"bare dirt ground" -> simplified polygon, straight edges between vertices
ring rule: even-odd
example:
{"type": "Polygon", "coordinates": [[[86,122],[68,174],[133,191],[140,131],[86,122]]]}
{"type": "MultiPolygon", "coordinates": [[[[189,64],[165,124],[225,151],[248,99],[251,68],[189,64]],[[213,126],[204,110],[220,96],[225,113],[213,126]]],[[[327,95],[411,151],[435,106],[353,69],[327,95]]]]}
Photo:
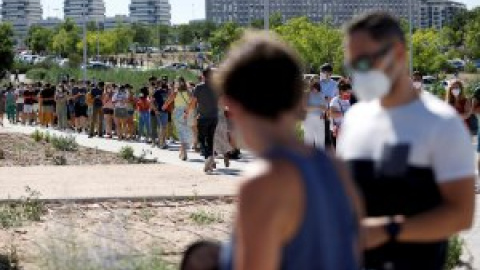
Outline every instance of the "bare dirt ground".
{"type": "Polygon", "coordinates": [[[136,203],[128,202],[108,202],[92,204],[68,204],[46,205],[46,214],[42,217],[40,222],[31,222],[21,227],[0,230],[0,254],[15,254],[19,258],[21,269],[78,269],[74,266],[97,261],[101,264],[127,256],[142,256],[153,255],[158,256],[172,265],[178,264],[185,247],[198,239],[226,240],[231,230],[231,224],[234,213],[234,203],[233,199],[213,200],[192,200],[183,201],[171,201],[136,203]]]}
{"type": "Polygon", "coordinates": [[[97,149],[87,148],[79,146],[77,151],[70,152],[66,151],[57,151],[51,144],[44,141],[37,142],[29,136],[15,133],[0,133],[0,167],[8,167],[19,166],[24,167],[31,166],[56,165],[54,158],[63,155],[66,159],[66,165],[96,165],[119,164],[127,164],[128,162],[120,157],[116,154],[103,151],[97,149]]]}

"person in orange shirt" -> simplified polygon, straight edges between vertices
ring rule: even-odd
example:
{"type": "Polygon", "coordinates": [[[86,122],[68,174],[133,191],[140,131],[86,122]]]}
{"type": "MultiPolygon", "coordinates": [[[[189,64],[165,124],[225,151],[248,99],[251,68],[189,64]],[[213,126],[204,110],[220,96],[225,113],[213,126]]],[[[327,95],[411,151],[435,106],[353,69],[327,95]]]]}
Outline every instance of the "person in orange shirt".
{"type": "Polygon", "coordinates": [[[138,112],[139,118],[139,123],[138,128],[139,126],[138,135],[139,135],[138,139],[141,140],[142,136],[145,138],[145,141],[149,140],[148,138],[151,131],[149,130],[151,129],[150,124],[150,116],[151,102],[149,98],[149,91],[147,87],[145,87],[140,90],[140,97],[137,101],[136,104],[136,108],[138,112]]]}

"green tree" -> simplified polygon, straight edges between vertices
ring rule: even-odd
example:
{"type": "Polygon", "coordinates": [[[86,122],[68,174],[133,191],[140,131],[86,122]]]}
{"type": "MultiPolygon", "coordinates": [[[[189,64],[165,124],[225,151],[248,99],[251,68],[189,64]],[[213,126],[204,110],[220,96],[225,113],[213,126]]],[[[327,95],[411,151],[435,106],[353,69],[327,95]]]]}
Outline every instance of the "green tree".
{"type": "Polygon", "coordinates": [[[465,43],[467,51],[470,57],[475,58],[480,58],[480,7],[471,12],[471,18],[466,25],[465,30],[465,43]]]}
{"type": "Polygon", "coordinates": [[[51,49],[55,52],[63,57],[67,57],[71,54],[77,51],[76,45],[80,40],[80,30],[72,20],[69,17],[66,21],[57,27],[56,32],[52,39],[51,49]]]}
{"type": "Polygon", "coordinates": [[[153,36],[154,36],[154,40],[153,44],[154,44],[158,47],[162,47],[166,45],[171,44],[173,41],[173,32],[171,26],[160,24],[161,25],[157,25],[153,31],[155,32],[153,36]]]}
{"type": "Polygon", "coordinates": [[[413,50],[414,48],[413,63],[414,69],[422,72],[431,74],[436,73],[446,68],[447,64],[447,59],[442,50],[445,48],[445,41],[442,40],[440,35],[437,30],[431,29],[423,29],[415,32],[413,36],[413,50]]]}
{"type": "Polygon", "coordinates": [[[195,38],[194,32],[191,26],[187,24],[182,24],[177,27],[176,30],[178,36],[178,40],[179,44],[184,46],[192,44],[194,42],[195,38]]]}
{"type": "Polygon", "coordinates": [[[36,25],[31,27],[30,28],[27,35],[26,43],[29,49],[33,51],[34,53],[38,53],[47,52],[52,46],[54,34],[53,30],[39,26],[36,25]]]}
{"type": "Polygon", "coordinates": [[[1,58],[0,65],[0,71],[3,78],[3,74],[12,67],[14,60],[14,53],[13,49],[14,43],[13,39],[14,33],[12,25],[8,23],[0,23],[0,60],[1,58]]]}
{"type": "Polygon", "coordinates": [[[326,62],[333,64],[335,72],[342,73],[343,61],[343,48],[342,43],[343,39],[343,35],[339,29],[333,28],[326,24],[314,24],[305,17],[295,18],[290,20],[283,25],[274,29],[278,34],[292,46],[297,50],[307,66],[312,66],[317,67],[326,62]]]}
{"type": "Polygon", "coordinates": [[[113,30],[112,41],[113,39],[113,46],[115,54],[121,53],[125,53],[128,51],[129,45],[133,42],[132,37],[132,32],[130,28],[120,24],[113,30]]]}
{"type": "MultiPolygon", "coordinates": [[[[279,12],[274,12],[269,18],[269,27],[270,29],[274,29],[282,25],[283,23],[283,17],[281,13],[279,12]]],[[[252,22],[251,26],[252,28],[259,29],[264,29],[264,19],[256,19],[252,22]]]]}
{"type": "Polygon", "coordinates": [[[220,56],[225,53],[228,48],[236,41],[241,37],[243,33],[243,29],[239,27],[236,23],[232,22],[227,22],[219,27],[213,34],[210,41],[212,47],[212,51],[214,55],[220,56]]]}
{"type": "Polygon", "coordinates": [[[136,23],[135,23],[131,25],[131,30],[133,35],[132,40],[135,44],[136,43],[141,46],[147,46],[151,45],[153,40],[154,36],[150,28],[142,24],[136,23]]]}

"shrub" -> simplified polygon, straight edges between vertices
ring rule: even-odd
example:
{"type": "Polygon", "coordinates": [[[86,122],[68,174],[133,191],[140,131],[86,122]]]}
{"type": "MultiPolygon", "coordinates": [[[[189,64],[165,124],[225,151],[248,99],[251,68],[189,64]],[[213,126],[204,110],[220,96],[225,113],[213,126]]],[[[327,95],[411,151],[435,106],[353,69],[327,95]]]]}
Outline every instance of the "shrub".
{"type": "Polygon", "coordinates": [[[447,258],[445,269],[448,270],[454,269],[456,267],[461,265],[462,264],[461,257],[463,250],[464,241],[458,236],[453,236],[449,241],[448,247],[447,258]]]}
{"type": "Polygon", "coordinates": [[[221,215],[220,214],[216,214],[202,210],[190,214],[190,219],[199,225],[208,225],[214,223],[222,223],[223,219],[221,215]]]}
{"type": "Polygon", "coordinates": [[[134,149],[130,146],[126,146],[122,147],[119,153],[119,156],[124,159],[129,161],[133,161],[135,160],[134,149]]]}
{"type": "Polygon", "coordinates": [[[46,70],[48,69],[40,68],[35,68],[30,70],[26,73],[26,77],[29,79],[36,81],[42,81],[46,79],[48,71],[46,70]]]}
{"type": "Polygon", "coordinates": [[[465,71],[468,73],[477,73],[477,68],[475,64],[476,63],[470,62],[468,62],[465,66],[465,71]]]}
{"type": "Polygon", "coordinates": [[[21,198],[19,202],[7,203],[0,205],[0,227],[4,228],[8,228],[21,226],[27,221],[40,221],[41,217],[45,211],[45,207],[43,203],[38,200],[40,195],[40,193],[31,189],[28,185],[25,189],[27,196],[21,198]]]}
{"type": "Polygon", "coordinates": [[[51,142],[54,148],[60,151],[66,151],[73,152],[78,150],[78,144],[76,141],[75,137],[71,136],[62,136],[56,137],[58,136],[53,136],[51,140],[51,142]]]}
{"type": "Polygon", "coordinates": [[[49,132],[47,132],[44,134],[44,138],[43,138],[46,143],[50,143],[52,138],[52,137],[49,132]]]}
{"type": "Polygon", "coordinates": [[[41,142],[44,138],[44,134],[40,131],[37,129],[31,134],[31,138],[35,140],[35,142],[41,142]]]}
{"type": "Polygon", "coordinates": [[[53,161],[56,166],[63,166],[67,165],[67,160],[65,156],[63,155],[58,155],[53,158],[53,161]]]}

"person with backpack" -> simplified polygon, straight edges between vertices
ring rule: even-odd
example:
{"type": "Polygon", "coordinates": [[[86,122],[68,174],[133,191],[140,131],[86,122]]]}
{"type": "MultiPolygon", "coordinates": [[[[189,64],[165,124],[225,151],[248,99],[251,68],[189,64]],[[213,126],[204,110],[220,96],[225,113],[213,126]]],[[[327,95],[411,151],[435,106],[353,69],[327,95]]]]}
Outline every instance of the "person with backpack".
{"type": "Polygon", "coordinates": [[[338,85],[339,90],[339,94],[331,100],[329,113],[331,118],[330,121],[331,141],[333,147],[336,147],[337,139],[341,130],[342,123],[346,112],[350,109],[351,105],[350,103],[352,87],[348,81],[342,79],[338,85]]]}

